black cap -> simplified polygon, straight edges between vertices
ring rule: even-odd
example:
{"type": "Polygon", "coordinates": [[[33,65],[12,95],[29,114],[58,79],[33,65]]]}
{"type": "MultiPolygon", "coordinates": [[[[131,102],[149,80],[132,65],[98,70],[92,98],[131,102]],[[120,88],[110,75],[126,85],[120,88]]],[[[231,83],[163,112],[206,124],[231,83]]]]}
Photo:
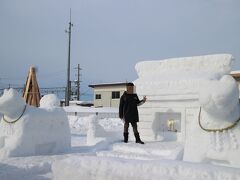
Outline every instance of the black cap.
{"type": "Polygon", "coordinates": [[[135,85],[131,82],[127,83],[127,86],[133,86],[135,85]]]}

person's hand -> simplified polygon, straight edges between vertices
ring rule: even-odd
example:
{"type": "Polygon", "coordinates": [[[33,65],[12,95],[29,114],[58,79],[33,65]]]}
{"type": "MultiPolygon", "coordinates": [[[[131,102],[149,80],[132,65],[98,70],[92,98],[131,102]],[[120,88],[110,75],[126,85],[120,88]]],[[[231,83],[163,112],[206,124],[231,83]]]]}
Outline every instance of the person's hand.
{"type": "Polygon", "coordinates": [[[144,103],[145,102],[146,102],[147,99],[145,95],[143,98],[144,103]]]}

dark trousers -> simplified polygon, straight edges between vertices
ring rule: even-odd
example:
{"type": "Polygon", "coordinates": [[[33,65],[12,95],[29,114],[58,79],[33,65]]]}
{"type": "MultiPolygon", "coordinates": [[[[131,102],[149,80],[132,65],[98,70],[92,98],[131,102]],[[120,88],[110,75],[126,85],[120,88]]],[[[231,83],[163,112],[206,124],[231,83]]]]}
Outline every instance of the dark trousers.
{"type": "MultiPolygon", "coordinates": [[[[134,134],[137,134],[138,132],[137,127],[137,123],[135,122],[131,122],[131,123],[133,130],[134,134]]],[[[128,133],[129,123],[130,122],[125,122],[124,125],[124,133],[128,133]]]]}

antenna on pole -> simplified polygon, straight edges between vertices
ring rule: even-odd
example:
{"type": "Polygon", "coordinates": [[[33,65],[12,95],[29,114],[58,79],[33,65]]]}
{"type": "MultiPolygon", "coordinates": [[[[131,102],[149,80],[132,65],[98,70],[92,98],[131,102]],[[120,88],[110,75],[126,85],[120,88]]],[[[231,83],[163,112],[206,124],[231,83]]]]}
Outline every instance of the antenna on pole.
{"type": "Polygon", "coordinates": [[[70,99],[71,95],[71,88],[70,73],[70,57],[71,53],[70,55],[71,45],[71,28],[73,25],[71,22],[71,7],[70,10],[70,16],[69,29],[64,32],[68,33],[69,38],[68,49],[68,58],[67,73],[67,83],[65,97],[65,106],[69,106],[69,101],[71,98],[70,99]]]}

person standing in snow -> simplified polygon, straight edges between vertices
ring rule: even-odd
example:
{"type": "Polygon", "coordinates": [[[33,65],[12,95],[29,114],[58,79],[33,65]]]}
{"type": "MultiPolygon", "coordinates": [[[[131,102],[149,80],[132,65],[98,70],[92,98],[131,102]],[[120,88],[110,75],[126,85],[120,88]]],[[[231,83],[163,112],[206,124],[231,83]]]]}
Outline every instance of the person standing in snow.
{"type": "Polygon", "coordinates": [[[136,143],[144,144],[145,143],[141,141],[137,127],[137,122],[139,122],[139,118],[137,106],[141,105],[146,102],[146,96],[144,96],[143,100],[139,100],[138,96],[134,92],[134,84],[132,83],[127,83],[127,89],[121,97],[120,99],[119,110],[119,117],[124,120],[124,132],[123,134],[124,138],[124,142],[127,143],[128,142],[128,138],[129,132],[128,134],[129,123],[131,123],[133,129],[134,135],[136,139],[136,143]]]}

